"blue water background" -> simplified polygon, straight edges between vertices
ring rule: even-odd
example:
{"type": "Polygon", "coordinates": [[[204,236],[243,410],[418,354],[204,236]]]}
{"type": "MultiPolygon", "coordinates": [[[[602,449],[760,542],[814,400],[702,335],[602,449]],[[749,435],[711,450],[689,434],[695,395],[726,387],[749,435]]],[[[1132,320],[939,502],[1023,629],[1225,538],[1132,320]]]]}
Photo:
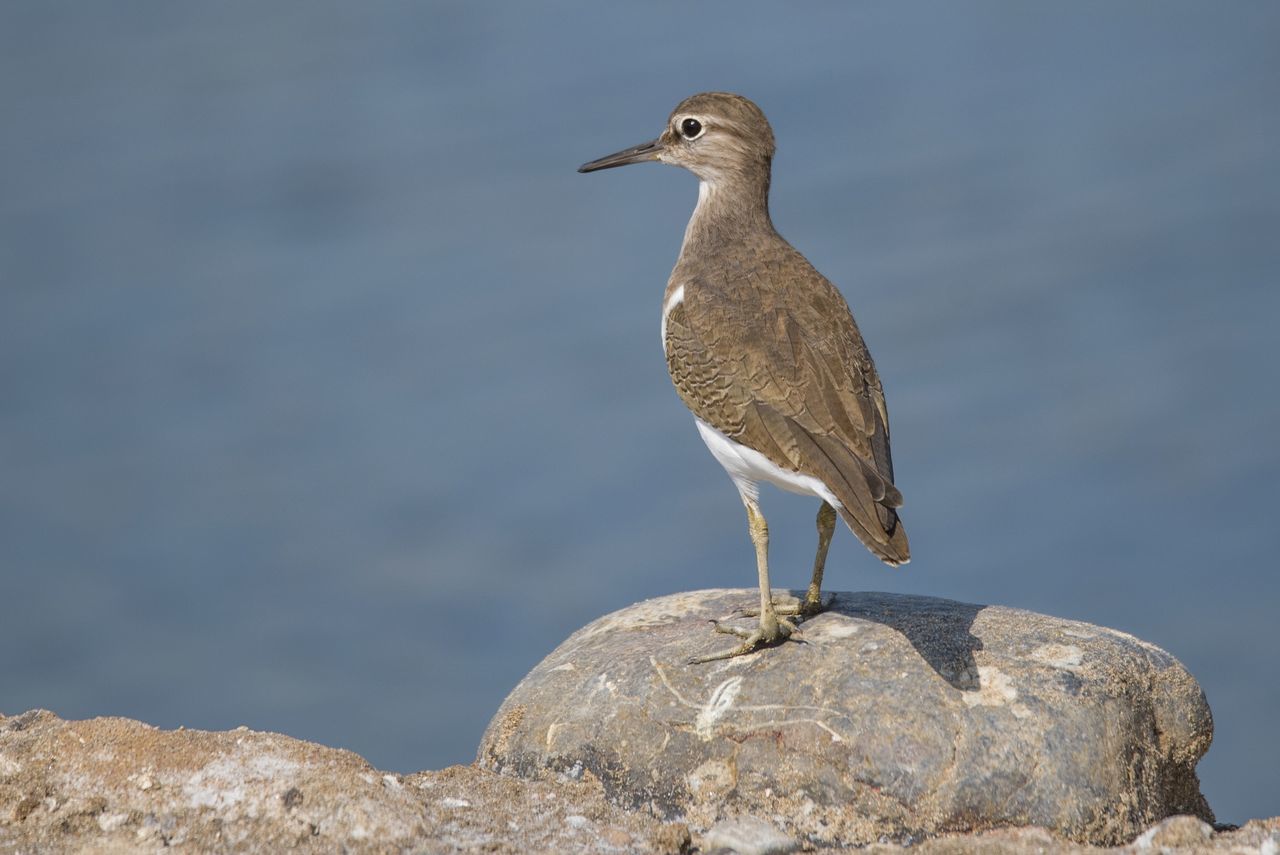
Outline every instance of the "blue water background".
{"type": "MultiPolygon", "coordinates": [[[[469,761],[489,716],[521,675],[575,628],[614,608],[673,591],[756,582],[741,506],[668,383],[657,337],[661,294],[697,191],[691,175],[655,165],[580,177],[578,163],[654,136],[679,98],[710,87],[740,91],[761,103],[778,132],[773,202],[776,223],[849,297],[885,379],[914,563],[889,572],[843,531],[834,544],[827,580],[835,589],[900,591],[1007,604],[1121,628],[1171,650],[1199,677],[1214,710],[1218,736],[1201,769],[1205,792],[1225,821],[1280,813],[1280,441],[1280,5],[1269,3],[365,3],[40,2],[0,6],[0,711],[47,707],[64,716],[127,715],[168,727],[271,729],[356,750],[384,769],[413,770],[469,761]]],[[[803,586],[811,557],[813,502],[767,494],[775,582],[803,586]]]]}

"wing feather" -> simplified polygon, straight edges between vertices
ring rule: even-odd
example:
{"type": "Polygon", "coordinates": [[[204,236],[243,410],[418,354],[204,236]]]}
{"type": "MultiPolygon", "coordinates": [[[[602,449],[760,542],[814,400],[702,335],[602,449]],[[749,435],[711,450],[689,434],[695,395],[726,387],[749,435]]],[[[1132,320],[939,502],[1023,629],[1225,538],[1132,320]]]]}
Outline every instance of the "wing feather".
{"type": "Polygon", "coordinates": [[[894,486],[887,411],[881,384],[870,355],[842,295],[788,245],[787,251],[764,266],[730,276],[685,279],[684,301],[667,312],[665,346],[670,374],[681,397],[697,417],[713,425],[734,440],[756,450],[784,469],[816,477],[840,500],[842,517],[863,543],[882,560],[895,565],[909,560],[909,545],[895,509],[903,504],[902,493],[894,486]]]}

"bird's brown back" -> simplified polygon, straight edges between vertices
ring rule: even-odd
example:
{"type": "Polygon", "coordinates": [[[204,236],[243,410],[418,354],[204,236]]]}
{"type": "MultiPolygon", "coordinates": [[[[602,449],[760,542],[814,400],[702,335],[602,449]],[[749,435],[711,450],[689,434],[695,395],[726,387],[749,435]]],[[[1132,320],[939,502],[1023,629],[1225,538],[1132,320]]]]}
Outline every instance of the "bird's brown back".
{"type": "Polygon", "coordinates": [[[694,240],[697,252],[683,251],[667,291],[683,286],[683,300],[667,314],[665,347],[669,372],[682,399],[695,415],[736,441],[762,453],[779,467],[818,478],[841,500],[844,519],[873,553],[893,564],[909,559],[909,547],[894,509],[901,504],[901,495],[894,486],[887,413],[880,378],[844,297],[804,257],[770,229],[762,234],[717,235],[715,240],[694,240]]]}

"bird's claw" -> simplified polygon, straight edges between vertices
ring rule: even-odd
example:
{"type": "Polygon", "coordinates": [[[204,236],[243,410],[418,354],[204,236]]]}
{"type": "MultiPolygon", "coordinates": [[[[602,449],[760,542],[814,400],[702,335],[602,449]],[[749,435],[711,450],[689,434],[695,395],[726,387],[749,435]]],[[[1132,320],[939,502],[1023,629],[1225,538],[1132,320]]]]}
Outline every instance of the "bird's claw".
{"type": "Polygon", "coordinates": [[[701,664],[713,661],[724,660],[751,653],[763,648],[777,645],[788,640],[804,642],[804,638],[793,622],[779,616],[770,628],[763,621],[753,632],[736,627],[722,625],[718,619],[711,621],[716,632],[733,635],[743,639],[743,643],[737,647],[706,656],[689,659],[689,664],[701,664]]]}

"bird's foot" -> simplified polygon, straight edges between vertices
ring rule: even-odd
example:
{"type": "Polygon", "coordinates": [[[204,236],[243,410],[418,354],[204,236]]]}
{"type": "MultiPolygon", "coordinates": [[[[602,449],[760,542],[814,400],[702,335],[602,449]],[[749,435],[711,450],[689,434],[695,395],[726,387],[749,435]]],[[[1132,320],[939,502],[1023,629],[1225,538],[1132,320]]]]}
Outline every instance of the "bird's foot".
{"type": "Polygon", "coordinates": [[[792,621],[775,615],[764,618],[754,631],[724,625],[718,620],[711,620],[716,632],[726,634],[734,635],[745,640],[742,644],[734,648],[714,654],[690,659],[689,664],[701,664],[713,661],[723,660],[751,653],[763,648],[780,644],[786,640],[803,641],[801,634],[792,621]]]}
{"type": "MultiPolygon", "coordinates": [[[[802,600],[773,601],[775,614],[799,618],[803,620],[817,615],[828,609],[834,598],[834,595],[824,600],[815,596],[807,596],[802,600]]],[[[756,617],[761,613],[758,608],[750,608],[742,611],[743,616],[756,617]]]]}

